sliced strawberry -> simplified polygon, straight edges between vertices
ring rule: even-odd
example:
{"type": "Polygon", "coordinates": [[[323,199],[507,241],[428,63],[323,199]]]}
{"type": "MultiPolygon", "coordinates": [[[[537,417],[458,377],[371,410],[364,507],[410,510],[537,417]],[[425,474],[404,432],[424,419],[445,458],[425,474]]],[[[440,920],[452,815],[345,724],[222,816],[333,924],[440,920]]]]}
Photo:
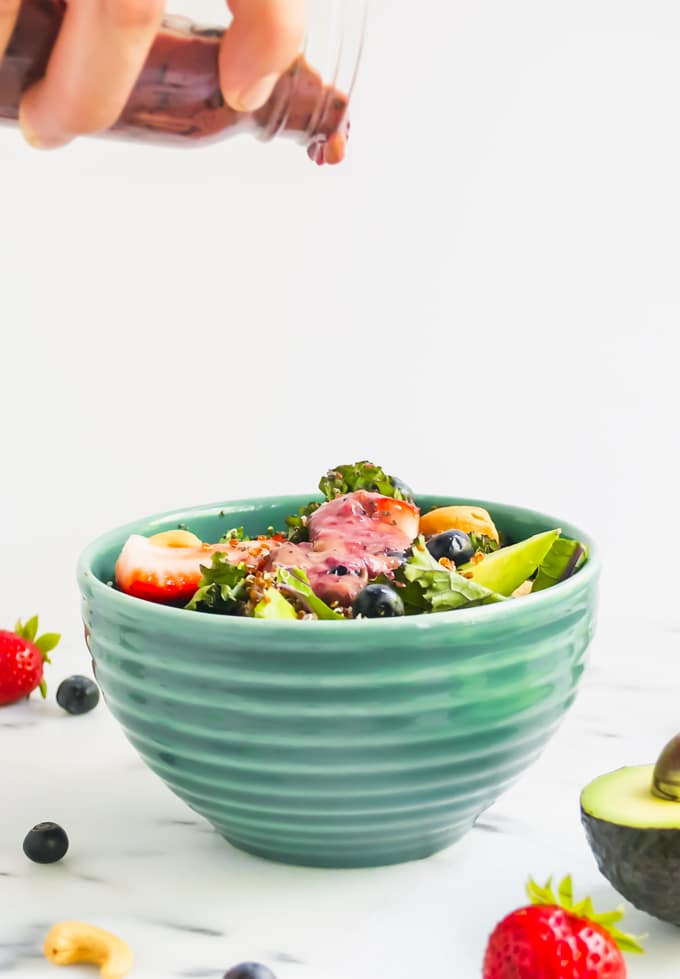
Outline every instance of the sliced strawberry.
{"type": "Polygon", "coordinates": [[[309,517],[309,535],[312,542],[322,541],[326,538],[341,539],[353,546],[375,554],[391,551],[405,551],[419,534],[419,509],[412,504],[363,490],[359,490],[326,503],[309,517]]]}
{"type": "Polygon", "coordinates": [[[162,604],[187,604],[199,588],[202,575],[201,566],[210,566],[213,553],[220,552],[225,553],[229,561],[234,564],[245,563],[249,569],[256,570],[264,563],[274,543],[268,539],[249,541],[231,541],[218,545],[178,546],[177,542],[166,545],[161,537],[149,539],[140,535],[132,535],[127,541],[117,561],[115,572],[116,585],[126,594],[149,601],[162,604]]]}
{"type": "Polygon", "coordinates": [[[199,587],[201,576],[201,564],[209,564],[211,559],[210,547],[169,547],[154,543],[142,535],[132,535],[127,541],[116,563],[115,576],[117,586],[126,594],[153,602],[167,604],[187,603],[199,587]]]}

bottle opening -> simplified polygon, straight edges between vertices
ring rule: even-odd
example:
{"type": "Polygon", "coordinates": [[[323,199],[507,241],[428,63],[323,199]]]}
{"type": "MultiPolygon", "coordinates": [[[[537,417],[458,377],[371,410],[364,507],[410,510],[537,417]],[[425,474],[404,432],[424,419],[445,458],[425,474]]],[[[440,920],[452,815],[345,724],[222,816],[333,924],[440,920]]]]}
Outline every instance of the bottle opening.
{"type": "Polygon", "coordinates": [[[282,134],[290,134],[309,145],[311,157],[319,162],[338,162],[344,155],[344,148],[349,132],[349,107],[356,85],[363,54],[368,12],[368,0],[309,0],[307,32],[303,52],[289,71],[280,81],[268,106],[267,118],[261,130],[262,139],[271,139],[282,134]]]}

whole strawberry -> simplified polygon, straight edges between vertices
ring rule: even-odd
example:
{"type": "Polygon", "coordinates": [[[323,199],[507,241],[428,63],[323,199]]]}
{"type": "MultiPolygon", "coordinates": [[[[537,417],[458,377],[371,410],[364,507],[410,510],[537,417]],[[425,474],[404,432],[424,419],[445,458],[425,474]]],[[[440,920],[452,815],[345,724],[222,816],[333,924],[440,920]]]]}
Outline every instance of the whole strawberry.
{"type": "Polygon", "coordinates": [[[615,925],[624,917],[622,908],[608,914],[596,914],[590,898],[574,905],[571,878],[567,877],[560,885],[556,896],[549,881],[543,889],[530,880],[527,890],[531,905],[515,911],[509,915],[496,927],[488,943],[483,968],[483,979],[627,979],[627,969],[622,952],[642,952],[641,948],[635,939],[624,934],[615,925]]]}
{"type": "Polygon", "coordinates": [[[37,638],[38,626],[38,617],[34,616],[24,625],[19,621],[13,631],[0,630],[0,706],[11,704],[29,696],[36,689],[40,689],[43,699],[46,695],[46,685],[43,674],[45,662],[50,663],[49,653],[58,645],[60,635],[49,633],[37,638]]]}

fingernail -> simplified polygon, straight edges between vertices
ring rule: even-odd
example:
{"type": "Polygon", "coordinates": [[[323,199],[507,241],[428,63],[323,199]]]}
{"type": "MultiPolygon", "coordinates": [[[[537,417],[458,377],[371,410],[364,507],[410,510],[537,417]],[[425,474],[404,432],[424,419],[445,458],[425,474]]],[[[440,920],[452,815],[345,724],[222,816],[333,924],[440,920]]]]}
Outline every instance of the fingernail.
{"type": "Polygon", "coordinates": [[[267,102],[275,86],[279,79],[279,75],[273,74],[261,79],[237,93],[233,98],[229,100],[232,107],[238,111],[245,112],[252,112],[258,109],[267,102]]]}
{"type": "Polygon", "coordinates": [[[29,145],[36,149],[41,149],[42,145],[40,140],[28,120],[22,103],[19,110],[19,118],[18,120],[20,129],[24,138],[29,145]]]}

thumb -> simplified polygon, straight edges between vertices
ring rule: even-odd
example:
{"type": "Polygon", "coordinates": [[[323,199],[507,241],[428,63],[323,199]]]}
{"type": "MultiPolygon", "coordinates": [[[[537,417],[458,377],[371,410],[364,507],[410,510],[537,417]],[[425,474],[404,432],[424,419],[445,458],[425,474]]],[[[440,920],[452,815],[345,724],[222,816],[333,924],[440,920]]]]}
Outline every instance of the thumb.
{"type": "Polygon", "coordinates": [[[224,37],[220,55],[220,71],[223,93],[228,104],[238,111],[255,111],[267,101],[278,79],[291,65],[300,51],[304,37],[305,23],[305,0],[227,0],[235,18],[224,37]]]}

